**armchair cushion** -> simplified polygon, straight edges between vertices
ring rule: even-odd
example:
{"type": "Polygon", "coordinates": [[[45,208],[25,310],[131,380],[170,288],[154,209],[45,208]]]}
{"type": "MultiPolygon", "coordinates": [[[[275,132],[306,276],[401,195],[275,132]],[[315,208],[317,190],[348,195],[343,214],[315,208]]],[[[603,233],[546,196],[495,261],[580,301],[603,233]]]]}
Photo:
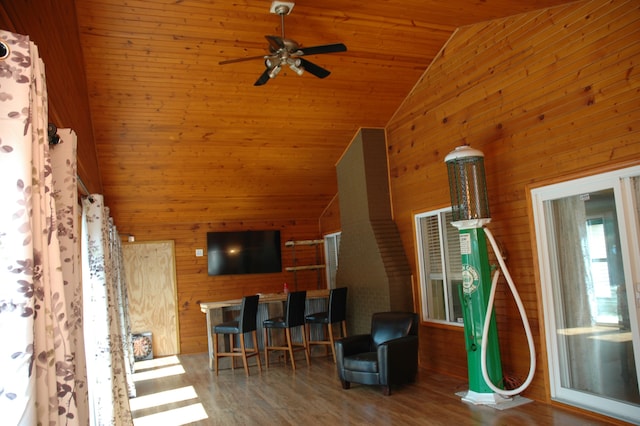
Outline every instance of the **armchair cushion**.
{"type": "Polygon", "coordinates": [[[376,373],[379,371],[378,364],[378,354],[375,352],[363,352],[344,358],[344,368],[350,370],[363,372],[370,373],[376,373]]]}
{"type": "Polygon", "coordinates": [[[371,334],[364,334],[351,336],[335,341],[338,373],[344,389],[349,389],[351,382],[373,385],[383,385],[384,395],[390,395],[390,385],[415,381],[417,373],[418,353],[418,315],[410,312],[383,312],[373,314],[372,319],[371,334]]]}

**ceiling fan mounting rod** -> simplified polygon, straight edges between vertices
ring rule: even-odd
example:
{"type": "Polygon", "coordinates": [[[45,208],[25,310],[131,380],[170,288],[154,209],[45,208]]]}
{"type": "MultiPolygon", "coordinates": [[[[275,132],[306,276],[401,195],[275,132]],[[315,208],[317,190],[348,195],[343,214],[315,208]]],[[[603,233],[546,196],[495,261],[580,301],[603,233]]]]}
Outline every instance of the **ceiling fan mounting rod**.
{"type": "Polygon", "coordinates": [[[276,12],[280,15],[281,19],[281,36],[283,40],[285,37],[285,18],[284,20],[285,15],[287,15],[289,11],[289,7],[285,5],[281,5],[276,8],[276,12]]]}
{"type": "Polygon", "coordinates": [[[287,2],[275,0],[271,3],[270,11],[271,13],[278,14],[281,18],[281,29],[282,39],[285,39],[285,34],[284,17],[289,14],[295,5],[295,2],[287,2]]]}

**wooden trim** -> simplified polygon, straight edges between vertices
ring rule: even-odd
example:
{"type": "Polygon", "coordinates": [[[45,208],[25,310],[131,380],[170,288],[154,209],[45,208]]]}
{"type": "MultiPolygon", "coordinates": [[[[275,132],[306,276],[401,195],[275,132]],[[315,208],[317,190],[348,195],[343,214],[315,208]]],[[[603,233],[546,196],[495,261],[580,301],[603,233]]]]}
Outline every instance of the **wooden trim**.
{"type": "Polygon", "coordinates": [[[298,245],[310,246],[322,244],[324,243],[324,240],[320,239],[316,239],[312,240],[299,240],[295,241],[291,240],[285,242],[285,246],[287,247],[300,246],[298,245]]]}
{"type": "Polygon", "coordinates": [[[326,267],[327,266],[323,264],[320,264],[316,265],[306,265],[302,266],[286,267],[285,270],[289,272],[304,270],[313,270],[322,269],[326,267]]]}

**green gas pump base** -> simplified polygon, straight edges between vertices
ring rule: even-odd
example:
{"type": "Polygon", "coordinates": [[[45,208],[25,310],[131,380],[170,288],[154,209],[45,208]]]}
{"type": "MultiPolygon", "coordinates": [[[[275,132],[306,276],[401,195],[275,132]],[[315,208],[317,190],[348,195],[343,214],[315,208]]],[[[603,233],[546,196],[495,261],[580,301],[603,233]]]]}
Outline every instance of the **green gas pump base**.
{"type": "Polygon", "coordinates": [[[490,319],[489,330],[487,336],[482,336],[491,288],[491,267],[489,263],[485,236],[483,228],[475,223],[467,227],[466,221],[452,223],[459,229],[460,244],[462,259],[462,284],[459,289],[460,298],[462,302],[465,340],[467,354],[469,385],[469,391],[462,397],[463,401],[478,405],[483,404],[493,405],[511,400],[492,391],[486,383],[483,377],[481,363],[481,353],[482,345],[486,345],[486,363],[488,376],[494,384],[500,388],[503,379],[496,324],[494,314],[490,319]]]}

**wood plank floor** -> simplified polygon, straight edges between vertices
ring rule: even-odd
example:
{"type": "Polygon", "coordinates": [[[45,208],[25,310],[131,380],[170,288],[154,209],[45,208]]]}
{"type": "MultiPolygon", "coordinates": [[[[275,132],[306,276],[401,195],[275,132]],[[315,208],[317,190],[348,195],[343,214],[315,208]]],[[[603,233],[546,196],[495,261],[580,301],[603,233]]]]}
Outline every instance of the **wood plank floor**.
{"type": "Polygon", "coordinates": [[[321,356],[313,357],[309,368],[301,358],[295,373],[288,364],[274,363],[260,374],[255,366],[251,368],[251,376],[247,378],[240,364],[235,370],[222,368],[218,377],[208,369],[207,353],[164,358],[137,363],[135,376],[137,397],[130,400],[136,426],[152,425],[163,426],[186,424],[199,425],[459,425],[553,425],[573,426],[622,424],[618,422],[608,422],[535,401],[508,410],[499,410],[486,406],[475,406],[462,402],[455,393],[468,389],[465,381],[420,370],[416,384],[392,388],[392,396],[384,397],[378,387],[353,384],[350,390],[342,390],[332,360],[321,356]]]}

